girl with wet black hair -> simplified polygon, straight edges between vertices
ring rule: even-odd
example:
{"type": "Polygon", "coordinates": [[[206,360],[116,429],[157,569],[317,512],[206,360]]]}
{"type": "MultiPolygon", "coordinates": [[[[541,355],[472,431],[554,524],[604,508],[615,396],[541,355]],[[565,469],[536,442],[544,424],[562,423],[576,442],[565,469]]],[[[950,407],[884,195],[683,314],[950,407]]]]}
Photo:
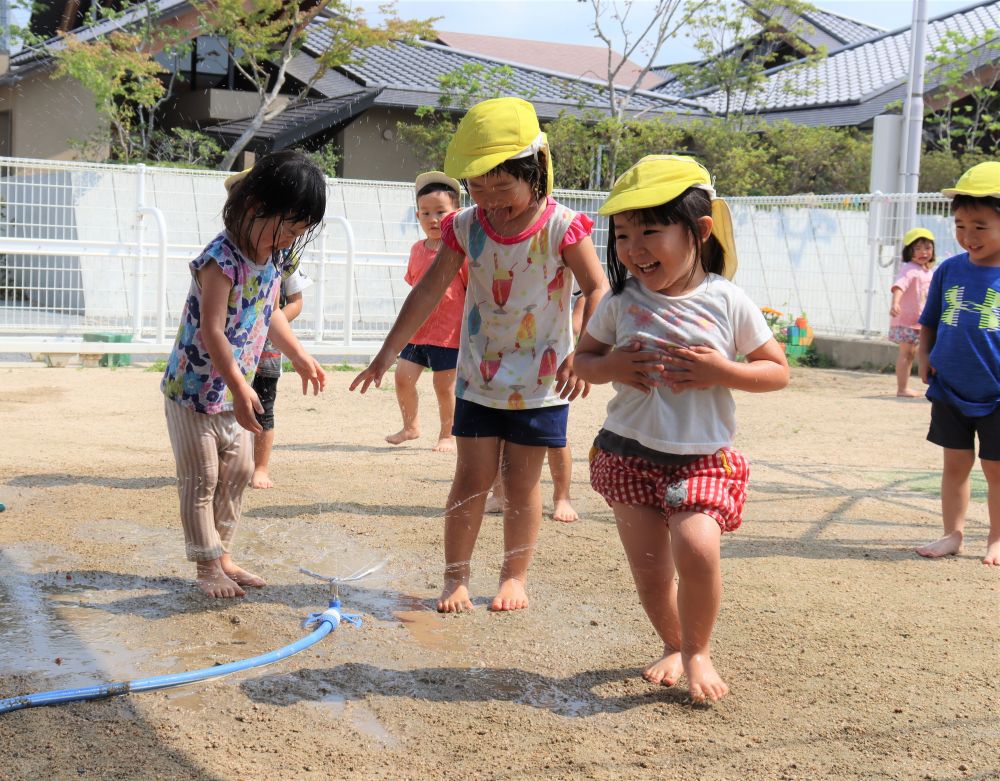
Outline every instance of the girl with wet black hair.
{"type": "Polygon", "coordinates": [[[181,511],[188,560],[196,561],[198,587],[209,597],[244,596],[243,586],[263,587],[265,580],[238,567],[230,558],[229,545],[240,518],[242,496],[253,471],[252,435],[263,431],[255,415],[265,411],[251,384],[266,338],[287,356],[301,377],[304,394],[311,383],[315,394],[325,386],[325,375],[319,363],[305,351],[276,302],[283,278],[294,272],[295,259],[321,223],[325,210],[325,179],[319,169],[300,153],[280,152],[261,158],[253,168],[228,180],[229,194],[222,214],[225,227],[190,264],[192,279],[176,340],[161,384],[170,439],[176,462],[181,511]]]}

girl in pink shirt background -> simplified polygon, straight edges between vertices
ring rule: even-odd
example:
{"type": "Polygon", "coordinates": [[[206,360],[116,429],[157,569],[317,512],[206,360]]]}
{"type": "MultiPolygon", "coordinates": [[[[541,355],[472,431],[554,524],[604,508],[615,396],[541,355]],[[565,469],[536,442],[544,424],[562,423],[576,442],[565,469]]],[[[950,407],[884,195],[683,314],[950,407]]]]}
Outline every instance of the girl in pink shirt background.
{"type": "Polygon", "coordinates": [[[902,256],[903,262],[891,288],[892,300],[890,311],[889,341],[898,344],[899,350],[896,363],[897,397],[915,397],[924,395],[920,392],[910,389],[908,385],[919,339],[919,319],[926,301],[935,262],[935,240],[931,231],[923,228],[913,228],[904,235],[902,256]]]}
{"type": "MultiPolygon", "coordinates": [[[[437,306],[400,353],[395,370],[395,390],[403,421],[402,429],[384,439],[395,446],[419,437],[417,382],[426,367],[432,370],[432,380],[439,407],[440,429],[434,451],[443,452],[455,450],[452,426],[455,409],[456,370],[466,290],[468,286],[468,267],[466,259],[437,306]]],[[[415,181],[417,219],[426,237],[413,245],[404,279],[410,286],[416,285],[434,261],[441,245],[441,223],[445,216],[459,209],[460,182],[438,171],[422,173],[415,181]]]]}

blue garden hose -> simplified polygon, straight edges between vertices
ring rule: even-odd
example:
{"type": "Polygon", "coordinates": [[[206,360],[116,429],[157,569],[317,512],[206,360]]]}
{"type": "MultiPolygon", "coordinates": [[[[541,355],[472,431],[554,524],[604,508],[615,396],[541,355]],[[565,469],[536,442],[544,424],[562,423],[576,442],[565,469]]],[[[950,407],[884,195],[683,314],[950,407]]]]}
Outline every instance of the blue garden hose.
{"type": "Polygon", "coordinates": [[[293,643],[278,649],[252,658],[199,670],[125,682],[114,683],[75,689],[57,690],[8,698],[0,700],[0,715],[26,708],[54,705],[72,702],[107,698],[137,692],[143,692],[169,688],[216,678],[242,671],[275,663],[311,647],[329,634],[344,620],[358,626],[362,625],[360,615],[341,613],[339,599],[333,598],[326,611],[310,614],[302,624],[307,627],[313,624],[318,624],[310,634],[293,643]]]}

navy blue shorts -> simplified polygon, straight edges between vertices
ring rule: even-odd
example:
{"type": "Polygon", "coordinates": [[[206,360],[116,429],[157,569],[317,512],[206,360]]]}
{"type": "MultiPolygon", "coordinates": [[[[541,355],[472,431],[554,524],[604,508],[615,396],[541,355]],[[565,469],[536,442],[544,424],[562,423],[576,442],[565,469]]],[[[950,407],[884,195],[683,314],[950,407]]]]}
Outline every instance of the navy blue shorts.
{"type": "Polygon", "coordinates": [[[974,450],[976,434],[979,440],[979,458],[986,460],[1000,460],[1000,408],[985,416],[977,417],[966,416],[957,408],[946,402],[934,398],[931,409],[931,425],[926,439],[930,442],[949,449],[974,450]]]}
{"type": "Polygon", "coordinates": [[[533,409],[509,410],[488,407],[457,398],[452,432],[455,437],[495,437],[514,444],[533,446],[563,448],[567,443],[567,428],[569,405],[564,404],[533,409]]]}
{"type": "Polygon", "coordinates": [[[429,368],[434,372],[447,371],[456,369],[458,357],[458,349],[431,345],[419,345],[408,343],[400,353],[399,358],[429,368]]]}

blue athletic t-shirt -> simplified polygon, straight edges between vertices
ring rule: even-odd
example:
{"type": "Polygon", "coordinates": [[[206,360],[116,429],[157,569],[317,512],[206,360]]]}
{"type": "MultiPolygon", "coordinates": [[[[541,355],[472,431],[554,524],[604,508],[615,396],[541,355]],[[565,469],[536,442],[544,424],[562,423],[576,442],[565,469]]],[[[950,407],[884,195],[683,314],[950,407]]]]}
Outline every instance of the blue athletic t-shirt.
{"type": "Polygon", "coordinates": [[[930,363],[936,373],[931,374],[927,397],[952,404],[968,417],[980,417],[992,413],[1000,403],[1000,267],[975,265],[965,252],[944,261],[932,278],[926,304],[919,320],[921,325],[936,329],[936,339],[930,354],[930,363]]]}

